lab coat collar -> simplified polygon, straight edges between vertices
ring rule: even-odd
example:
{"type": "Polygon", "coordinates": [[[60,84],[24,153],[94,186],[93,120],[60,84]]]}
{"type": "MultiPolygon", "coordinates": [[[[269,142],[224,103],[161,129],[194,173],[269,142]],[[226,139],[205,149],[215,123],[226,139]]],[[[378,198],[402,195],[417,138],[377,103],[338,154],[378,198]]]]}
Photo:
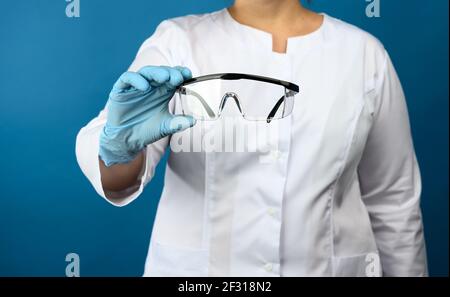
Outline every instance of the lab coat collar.
{"type": "Polygon", "coordinates": [[[308,47],[309,48],[319,44],[327,39],[327,35],[330,19],[328,15],[324,13],[320,14],[324,16],[323,24],[315,31],[306,35],[290,37],[288,41],[286,54],[281,54],[272,52],[272,36],[270,33],[242,24],[237,21],[232,17],[227,8],[225,8],[211,15],[214,21],[219,23],[219,25],[226,30],[228,34],[232,35],[234,40],[238,39],[238,42],[242,42],[248,47],[252,47],[256,50],[261,50],[273,53],[275,55],[289,55],[293,53],[297,53],[300,48],[308,47]]]}

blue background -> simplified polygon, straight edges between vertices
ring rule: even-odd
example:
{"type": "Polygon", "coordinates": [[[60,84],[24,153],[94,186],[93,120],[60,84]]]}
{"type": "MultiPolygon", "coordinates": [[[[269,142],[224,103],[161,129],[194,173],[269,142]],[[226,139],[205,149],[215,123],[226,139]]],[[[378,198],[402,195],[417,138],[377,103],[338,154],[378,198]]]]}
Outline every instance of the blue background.
{"type": "MultiPolygon", "coordinates": [[[[79,169],[75,157],[75,138],[78,131],[103,108],[112,84],[132,61],[140,44],[152,33],[158,23],[164,19],[187,14],[209,12],[228,6],[232,1],[167,0],[163,1],[133,0],[123,1],[81,0],[81,17],[73,20],[65,16],[65,0],[15,1],[1,1],[0,32],[0,268],[0,276],[65,276],[66,253],[75,252],[81,256],[81,276],[138,276],[142,274],[152,224],[163,182],[164,166],[160,166],[154,179],[140,198],[126,208],[114,208],[98,196],[79,169]]],[[[381,0],[381,19],[370,19],[365,16],[366,1],[362,0],[342,0],[336,1],[314,0],[310,7],[355,24],[377,36],[389,51],[402,81],[407,97],[415,144],[423,179],[423,196],[422,201],[430,271],[431,275],[448,275],[448,90],[448,0],[421,1],[417,0],[381,0]]]]}

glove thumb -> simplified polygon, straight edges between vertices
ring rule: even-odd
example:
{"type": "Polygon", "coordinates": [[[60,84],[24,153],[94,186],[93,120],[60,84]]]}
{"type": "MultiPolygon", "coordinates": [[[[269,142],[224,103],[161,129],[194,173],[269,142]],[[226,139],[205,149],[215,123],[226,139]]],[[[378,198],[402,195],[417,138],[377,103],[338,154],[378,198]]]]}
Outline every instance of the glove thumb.
{"type": "Polygon", "coordinates": [[[195,125],[196,124],[196,120],[192,117],[190,116],[186,116],[179,115],[175,116],[172,116],[164,121],[163,129],[162,133],[166,135],[168,135],[176,133],[182,131],[191,127],[195,125]]]}

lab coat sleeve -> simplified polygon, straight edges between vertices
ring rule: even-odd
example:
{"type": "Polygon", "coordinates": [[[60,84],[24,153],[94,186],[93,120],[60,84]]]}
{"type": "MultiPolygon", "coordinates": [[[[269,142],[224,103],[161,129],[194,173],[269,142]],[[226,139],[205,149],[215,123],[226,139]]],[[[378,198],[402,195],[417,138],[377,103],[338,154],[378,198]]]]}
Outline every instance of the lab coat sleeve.
{"type": "Polygon", "coordinates": [[[374,100],[373,125],[371,129],[361,161],[358,168],[358,173],[363,200],[368,210],[379,253],[384,276],[427,276],[426,254],[420,205],[421,185],[421,178],[412,140],[405,97],[398,77],[388,54],[384,51],[384,60],[378,75],[372,95],[374,100]]]}
{"type": "MultiPolygon", "coordinates": [[[[145,165],[136,184],[125,190],[120,192],[105,192],[102,187],[98,156],[99,150],[99,136],[106,122],[107,114],[107,110],[105,109],[100,112],[98,116],[92,120],[84,127],[80,131],[77,136],[76,143],[76,155],[78,163],[82,171],[91,183],[98,194],[115,206],[124,206],[130,203],[141,194],[145,185],[150,181],[154,174],[156,166],[164,153],[169,141],[168,137],[162,139],[147,146],[145,150],[145,165]]],[[[170,66],[179,65],[174,58],[174,52],[172,52],[170,44],[177,39],[175,28],[169,21],[164,21],[158,27],[153,35],[143,43],[138,52],[135,59],[129,68],[129,71],[137,71],[144,66],[151,65],[168,65],[170,66]]]]}

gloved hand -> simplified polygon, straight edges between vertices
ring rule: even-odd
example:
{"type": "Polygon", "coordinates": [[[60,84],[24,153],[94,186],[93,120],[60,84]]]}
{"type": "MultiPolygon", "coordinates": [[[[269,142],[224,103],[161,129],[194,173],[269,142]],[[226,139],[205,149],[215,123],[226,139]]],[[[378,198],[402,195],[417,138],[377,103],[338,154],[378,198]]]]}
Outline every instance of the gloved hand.
{"type": "Polygon", "coordinates": [[[192,77],[191,71],[187,68],[181,67],[153,66],[145,66],[137,72],[125,72],[114,85],[107,103],[107,121],[100,136],[99,155],[107,167],[114,164],[130,162],[141,151],[149,144],[167,136],[191,127],[195,124],[195,119],[188,116],[175,116],[169,113],[168,103],[174,94],[176,89],[183,81],[192,77]]]}

